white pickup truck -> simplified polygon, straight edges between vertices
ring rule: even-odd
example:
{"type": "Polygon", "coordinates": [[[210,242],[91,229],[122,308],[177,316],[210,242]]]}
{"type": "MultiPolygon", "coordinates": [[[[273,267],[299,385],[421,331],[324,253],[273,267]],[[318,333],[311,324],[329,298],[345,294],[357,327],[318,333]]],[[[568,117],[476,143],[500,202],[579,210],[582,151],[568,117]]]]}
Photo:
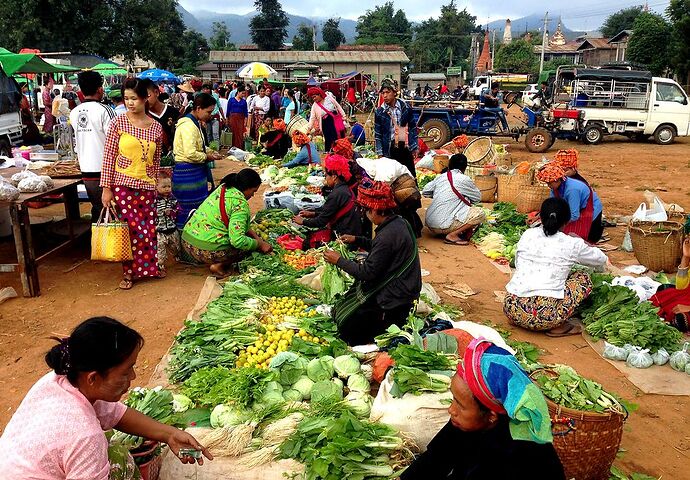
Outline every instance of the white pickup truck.
{"type": "Polygon", "coordinates": [[[597,144],[607,135],[618,134],[639,140],[645,140],[653,136],[656,143],[663,145],[672,143],[676,136],[690,136],[690,102],[686,93],[681,86],[671,79],[651,76],[650,72],[626,70],[575,68],[571,73],[572,77],[560,81],[556,78],[556,88],[561,90],[554,95],[554,105],[563,101],[564,92],[569,106],[581,111],[581,124],[582,140],[589,144],[597,144]]]}
{"type": "Polygon", "coordinates": [[[11,152],[12,147],[21,144],[23,131],[19,109],[19,103],[21,99],[21,94],[15,81],[7,76],[0,67],[0,156],[12,157],[11,152]]]}

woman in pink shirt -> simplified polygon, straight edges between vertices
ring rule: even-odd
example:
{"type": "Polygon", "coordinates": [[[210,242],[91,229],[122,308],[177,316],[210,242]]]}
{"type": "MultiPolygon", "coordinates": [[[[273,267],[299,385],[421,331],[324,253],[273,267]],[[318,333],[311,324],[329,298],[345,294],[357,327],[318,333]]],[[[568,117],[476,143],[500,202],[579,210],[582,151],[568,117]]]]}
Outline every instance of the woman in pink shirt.
{"type": "MultiPolygon", "coordinates": [[[[108,442],[103,432],[114,428],[127,433],[166,443],[176,455],[181,448],[200,450],[207,458],[212,459],[211,454],[189,434],[176,428],[162,424],[118,402],[136,377],[134,366],[144,341],[138,332],[109,317],[94,317],[80,324],[68,338],[62,339],[46,354],[45,361],[53,371],[41,378],[30,390],[12,417],[0,439],[0,477],[11,479],[56,480],[105,480],[109,479],[108,442]]],[[[182,457],[182,463],[194,463],[193,457],[182,457]]]]}

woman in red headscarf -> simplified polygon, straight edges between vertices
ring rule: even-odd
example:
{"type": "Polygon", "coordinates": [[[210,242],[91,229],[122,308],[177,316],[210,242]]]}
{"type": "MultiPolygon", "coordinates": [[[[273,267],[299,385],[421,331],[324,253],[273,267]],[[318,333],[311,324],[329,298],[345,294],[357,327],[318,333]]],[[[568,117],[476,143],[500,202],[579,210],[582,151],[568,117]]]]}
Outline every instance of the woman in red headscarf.
{"type": "Polygon", "coordinates": [[[317,247],[334,239],[334,235],[342,235],[357,236],[361,235],[361,222],[358,211],[355,207],[355,197],[348,185],[352,177],[348,160],[340,155],[328,155],[324,161],[325,185],[331,189],[323,206],[313,210],[303,210],[292,220],[298,224],[318,230],[309,236],[310,247],[317,247]]]}
{"type": "Polygon", "coordinates": [[[344,137],[348,126],[345,120],[345,112],[332,94],[317,87],[310,87],[307,92],[307,96],[312,99],[312,106],[310,112],[309,125],[307,133],[316,132],[321,132],[324,138],[326,151],[330,151],[333,143],[338,139],[344,137]]]}
{"type": "Polygon", "coordinates": [[[425,450],[400,476],[401,480],[447,479],[452,480],[481,480],[514,478],[536,480],[564,480],[565,476],[561,462],[552,443],[551,423],[545,398],[540,390],[530,379],[513,355],[483,338],[477,338],[469,344],[451,382],[452,402],[448,409],[450,420],[434,437],[425,450]]]}
{"type": "Polygon", "coordinates": [[[324,253],[324,260],[341,268],[355,279],[355,285],[335,304],[333,314],[338,327],[340,338],[352,345],[372,343],[375,336],[382,334],[391,325],[403,326],[421,290],[421,271],[416,238],[409,223],[394,213],[397,206],[389,185],[384,182],[374,182],[360,185],[358,191],[358,202],[365,210],[367,218],[377,227],[374,239],[349,235],[339,237],[345,242],[369,252],[363,264],[342,257],[339,253],[329,250],[324,253]]]}
{"type": "Polygon", "coordinates": [[[283,119],[279,118],[273,120],[272,125],[273,129],[270,131],[262,135],[261,140],[265,150],[264,153],[269,156],[273,157],[275,159],[279,159],[285,156],[291,145],[291,140],[285,131],[286,129],[286,125],[283,119]]]}

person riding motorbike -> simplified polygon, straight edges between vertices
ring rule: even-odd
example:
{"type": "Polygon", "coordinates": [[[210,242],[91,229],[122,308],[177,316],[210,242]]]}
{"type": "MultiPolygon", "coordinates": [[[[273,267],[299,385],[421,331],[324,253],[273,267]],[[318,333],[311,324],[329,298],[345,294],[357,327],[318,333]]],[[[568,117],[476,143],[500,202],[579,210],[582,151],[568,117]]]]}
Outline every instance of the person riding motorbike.
{"type": "Polygon", "coordinates": [[[496,113],[501,122],[502,128],[505,132],[509,130],[507,119],[505,113],[500,104],[498,96],[499,92],[499,82],[492,82],[490,90],[486,89],[483,90],[480,97],[480,107],[486,111],[496,113]]]}

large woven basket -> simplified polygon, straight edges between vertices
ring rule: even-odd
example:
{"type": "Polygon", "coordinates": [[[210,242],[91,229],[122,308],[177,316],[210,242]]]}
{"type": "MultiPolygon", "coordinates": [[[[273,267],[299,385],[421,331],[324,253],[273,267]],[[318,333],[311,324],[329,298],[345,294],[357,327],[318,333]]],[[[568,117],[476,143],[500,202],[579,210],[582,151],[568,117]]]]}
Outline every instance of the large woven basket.
{"type": "Polygon", "coordinates": [[[415,179],[409,174],[404,174],[394,181],[391,185],[391,189],[394,195],[396,202],[400,205],[406,205],[421,200],[421,194],[417,186],[415,179]]]}
{"type": "Polygon", "coordinates": [[[543,202],[550,196],[550,189],[543,185],[523,185],[513,201],[516,206],[516,210],[521,213],[529,213],[535,211],[539,211],[543,202]]]}
{"type": "Polygon", "coordinates": [[[531,184],[530,179],[528,175],[497,175],[497,200],[500,202],[509,202],[514,203],[515,199],[523,187],[531,184]]]}
{"type": "Polygon", "coordinates": [[[625,415],[613,412],[602,414],[591,412],[584,412],[560,406],[546,398],[552,424],[553,436],[553,445],[564,469],[566,480],[607,480],[610,476],[610,469],[618,452],[622,437],[625,415]]]}
{"type": "Polygon", "coordinates": [[[478,175],[474,177],[474,182],[477,187],[481,193],[481,202],[486,203],[494,203],[496,195],[498,185],[496,176],[492,175],[478,175]]]}
{"type": "Polygon", "coordinates": [[[639,262],[650,270],[658,272],[662,271],[671,273],[676,271],[682,255],[683,225],[674,221],[654,222],[633,220],[629,226],[630,235],[635,256],[639,262]]]}
{"type": "Polygon", "coordinates": [[[493,143],[490,137],[478,137],[470,142],[463,152],[467,158],[468,164],[473,165],[483,165],[489,163],[495,163],[495,159],[497,156],[493,148],[493,143]]]}

